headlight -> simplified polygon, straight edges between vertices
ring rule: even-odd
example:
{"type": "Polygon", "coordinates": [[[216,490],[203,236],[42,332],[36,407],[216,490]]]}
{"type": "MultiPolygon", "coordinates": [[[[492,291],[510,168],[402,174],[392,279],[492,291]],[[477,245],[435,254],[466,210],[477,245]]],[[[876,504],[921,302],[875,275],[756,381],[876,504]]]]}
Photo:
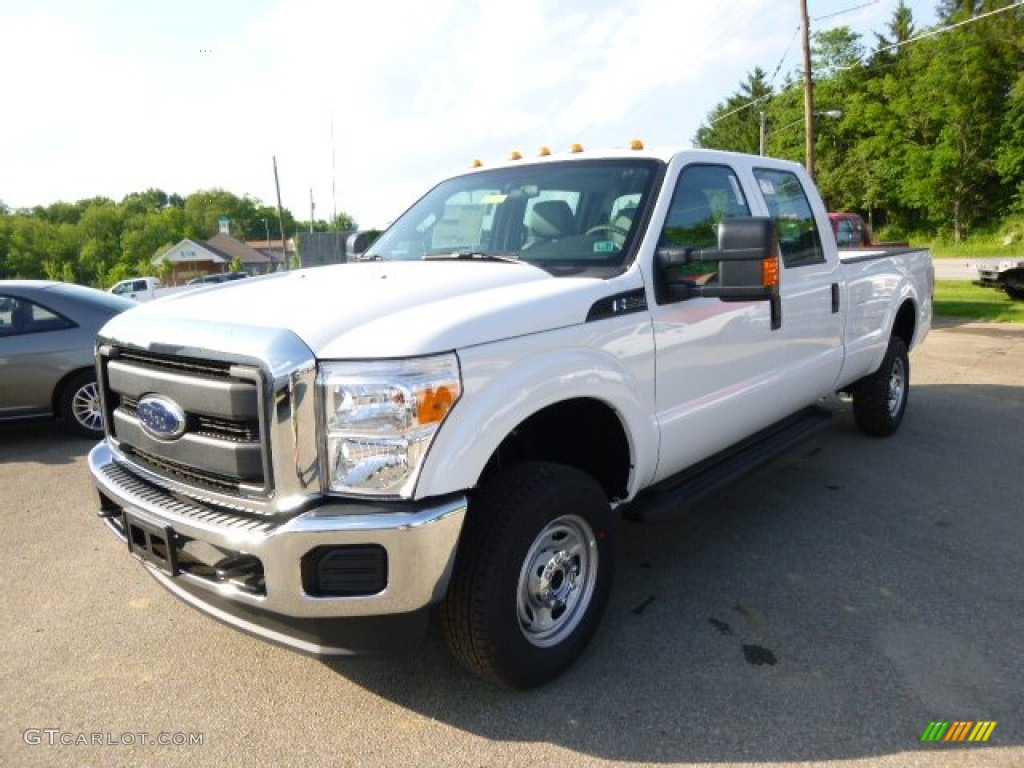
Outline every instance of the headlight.
{"type": "Polygon", "coordinates": [[[439,426],[462,392],[457,359],[453,353],[430,358],[390,361],[321,363],[318,378],[324,412],[326,451],[328,462],[328,491],[368,495],[410,496],[428,448],[439,426]]]}

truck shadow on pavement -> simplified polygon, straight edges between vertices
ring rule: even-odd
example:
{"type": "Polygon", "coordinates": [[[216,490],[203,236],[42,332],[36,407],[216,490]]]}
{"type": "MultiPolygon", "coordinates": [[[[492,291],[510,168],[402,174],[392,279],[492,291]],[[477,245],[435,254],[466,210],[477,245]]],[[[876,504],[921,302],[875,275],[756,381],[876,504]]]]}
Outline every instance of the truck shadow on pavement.
{"type": "Polygon", "coordinates": [[[96,442],[73,434],[60,422],[51,420],[0,423],[0,464],[18,461],[32,461],[49,465],[58,465],[69,464],[87,455],[96,442]]]}
{"type": "Polygon", "coordinates": [[[508,692],[476,679],[449,657],[435,622],[422,648],[413,655],[388,659],[356,659],[325,662],[338,674],[410,711],[494,741],[549,743],[601,759],[646,762],[728,762],[844,759],[940,749],[980,749],[1024,745],[1024,652],[1020,586],[1024,579],[1024,540],[1018,483],[992,482],[993,476],[1021,468],[1020,435],[1024,427],[1024,387],[925,385],[915,387],[910,412],[899,435],[885,441],[858,435],[845,403],[836,402],[837,424],[781,459],[695,506],[674,522],[650,526],[620,525],[615,588],[602,626],[584,657],[562,677],[535,692],[508,692]],[[935,720],[997,720],[988,745],[921,743],[922,732],[935,720]]]}

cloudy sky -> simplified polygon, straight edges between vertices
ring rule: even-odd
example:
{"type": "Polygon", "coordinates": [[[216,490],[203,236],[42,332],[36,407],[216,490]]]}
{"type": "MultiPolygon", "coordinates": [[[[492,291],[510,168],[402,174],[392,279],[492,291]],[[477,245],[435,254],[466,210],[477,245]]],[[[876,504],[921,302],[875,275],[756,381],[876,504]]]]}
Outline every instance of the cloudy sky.
{"type": "MultiPolygon", "coordinates": [[[[777,82],[800,65],[799,0],[614,0],[55,0],[0,0],[0,67],[4,105],[0,114],[0,200],[11,209],[104,195],[118,201],[127,193],[154,187],[184,195],[214,186],[274,203],[272,156],[276,155],[284,204],[299,218],[309,218],[311,193],[318,218],[330,218],[334,210],[350,213],[362,227],[384,226],[434,182],[468,167],[474,158],[497,163],[515,149],[529,155],[545,144],[557,152],[578,141],[591,148],[622,146],[639,137],[649,145],[688,147],[703,118],[758,65],[770,73],[782,62],[777,82]]],[[[809,0],[812,32],[844,23],[865,34],[883,30],[899,0],[809,0]]],[[[906,0],[918,27],[934,24],[934,0],[906,0]]]]}

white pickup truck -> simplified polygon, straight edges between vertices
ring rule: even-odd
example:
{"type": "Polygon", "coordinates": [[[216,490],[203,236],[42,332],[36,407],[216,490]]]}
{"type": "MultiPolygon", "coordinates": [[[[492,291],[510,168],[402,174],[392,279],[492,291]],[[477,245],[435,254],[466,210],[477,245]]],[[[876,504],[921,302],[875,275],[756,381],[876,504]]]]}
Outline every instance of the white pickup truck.
{"type": "Polygon", "coordinates": [[[155,277],[138,277],[120,281],[110,288],[107,292],[140,302],[150,301],[158,297],[162,287],[161,281],[155,277]]]}
{"type": "Polygon", "coordinates": [[[926,250],[838,251],[824,205],[802,167],[785,161],[712,151],[659,152],[636,148],[596,154],[574,152],[473,170],[440,183],[406,211],[357,262],[241,281],[148,304],[109,322],[98,337],[97,362],[107,432],[89,457],[102,518],[162,585],[189,604],[237,628],[315,655],[391,651],[418,640],[434,607],[453,653],[475,673],[512,687],[536,687],[560,673],[580,654],[597,627],[612,586],[616,513],[637,520],[658,519],[794,444],[825,421],[822,399],[838,391],[851,394],[855,421],[869,435],[889,435],[899,427],[907,405],[910,351],[930,328],[934,279],[926,250]]]}

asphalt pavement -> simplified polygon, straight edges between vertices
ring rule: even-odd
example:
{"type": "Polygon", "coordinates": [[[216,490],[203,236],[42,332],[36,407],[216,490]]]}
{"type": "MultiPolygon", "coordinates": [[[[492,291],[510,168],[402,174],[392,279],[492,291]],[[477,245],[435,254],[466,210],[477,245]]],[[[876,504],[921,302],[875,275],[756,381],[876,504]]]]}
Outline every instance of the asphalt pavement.
{"type": "Polygon", "coordinates": [[[616,583],[605,620],[585,657],[554,684],[528,694],[504,691],[473,678],[450,658],[436,629],[416,654],[398,658],[324,662],[263,643],[204,617],[163,591],[95,518],[96,500],[84,462],[89,446],[50,424],[0,425],[0,592],[3,596],[0,765],[422,766],[653,765],[1021,766],[1024,762],[1024,539],[1020,485],[1024,448],[1024,327],[942,321],[911,359],[913,386],[906,422],[892,439],[869,439],[857,434],[846,402],[834,400],[835,424],[786,456],[694,507],[678,520],[653,527],[622,523],[616,583]],[[922,735],[933,721],[996,721],[987,743],[921,742],[922,735]]]}

